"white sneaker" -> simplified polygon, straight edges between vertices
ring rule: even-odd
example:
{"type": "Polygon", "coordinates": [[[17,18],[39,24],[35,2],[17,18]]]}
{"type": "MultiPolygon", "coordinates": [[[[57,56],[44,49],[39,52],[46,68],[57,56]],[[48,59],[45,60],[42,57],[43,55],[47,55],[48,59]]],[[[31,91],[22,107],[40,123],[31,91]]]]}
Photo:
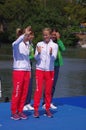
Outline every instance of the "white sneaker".
{"type": "Polygon", "coordinates": [[[27,106],[28,105],[24,106],[23,111],[27,111],[28,110],[27,106]]]}
{"type": "Polygon", "coordinates": [[[57,106],[53,105],[53,103],[51,103],[50,106],[51,109],[57,109],[57,106]]]}
{"type": "Polygon", "coordinates": [[[44,109],[45,109],[45,104],[41,107],[44,109]]]}
{"type": "Polygon", "coordinates": [[[23,109],[25,111],[30,110],[34,110],[34,108],[29,104],[27,105],[25,105],[23,109]]]}
{"type": "MultiPolygon", "coordinates": [[[[56,109],[58,108],[54,105],[53,104],[52,102],[50,105],[51,110],[52,109],[56,109]]],[[[44,109],[45,109],[45,104],[41,107],[44,109]]]]}
{"type": "Polygon", "coordinates": [[[34,110],[34,106],[33,108],[29,103],[27,106],[28,110],[34,110]]]}

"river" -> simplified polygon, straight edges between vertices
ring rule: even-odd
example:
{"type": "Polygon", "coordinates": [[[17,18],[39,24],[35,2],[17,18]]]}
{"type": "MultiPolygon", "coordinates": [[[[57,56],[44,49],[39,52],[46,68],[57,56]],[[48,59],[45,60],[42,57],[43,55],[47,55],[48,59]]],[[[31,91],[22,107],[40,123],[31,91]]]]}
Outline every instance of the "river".
{"type": "MultiPolygon", "coordinates": [[[[59,78],[58,79],[55,92],[54,97],[62,97],[77,96],[81,96],[86,95],[86,49],[83,49],[79,48],[80,49],[74,48],[76,49],[72,48],[70,49],[66,49],[66,50],[63,54],[64,65],[61,67],[60,68],[59,78]]],[[[11,98],[12,84],[12,61],[0,61],[0,75],[2,83],[2,98],[0,100],[2,100],[2,101],[7,97],[11,98]]],[[[34,81],[33,84],[33,92],[34,94],[35,83],[34,81]]],[[[34,70],[34,66],[33,64],[33,68],[34,70]]]]}

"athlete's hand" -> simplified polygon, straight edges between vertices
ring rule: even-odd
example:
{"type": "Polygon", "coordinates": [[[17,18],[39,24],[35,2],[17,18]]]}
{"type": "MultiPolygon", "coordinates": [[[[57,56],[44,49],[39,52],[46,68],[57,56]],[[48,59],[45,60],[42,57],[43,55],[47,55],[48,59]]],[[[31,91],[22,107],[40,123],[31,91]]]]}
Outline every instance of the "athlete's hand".
{"type": "Polygon", "coordinates": [[[30,34],[32,30],[31,26],[29,26],[25,28],[25,34],[30,34]]]}
{"type": "Polygon", "coordinates": [[[57,39],[60,39],[60,33],[58,32],[56,32],[56,35],[57,39]]]}
{"type": "Polygon", "coordinates": [[[38,47],[37,45],[37,49],[38,53],[41,53],[41,46],[38,47]]]}
{"type": "Polygon", "coordinates": [[[50,55],[52,55],[52,47],[50,47],[50,55]]]}

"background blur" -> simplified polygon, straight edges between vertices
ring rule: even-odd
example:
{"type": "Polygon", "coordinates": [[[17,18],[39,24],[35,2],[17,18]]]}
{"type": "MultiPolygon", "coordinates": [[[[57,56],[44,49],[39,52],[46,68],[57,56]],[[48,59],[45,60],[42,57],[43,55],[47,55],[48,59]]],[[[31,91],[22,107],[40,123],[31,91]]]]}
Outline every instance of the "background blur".
{"type": "MultiPolygon", "coordinates": [[[[31,25],[35,33],[35,38],[33,42],[35,46],[42,38],[41,30],[45,27],[57,28],[61,35],[61,39],[65,45],[66,46],[66,50],[63,54],[64,64],[65,65],[60,68],[60,73],[55,93],[55,97],[74,96],[86,95],[86,0],[0,0],[0,75],[2,90],[2,98],[0,98],[0,101],[5,101],[6,97],[11,98],[12,84],[12,45],[11,47],[12,42],[16,39],[16,28],[20,28],[19,27],[23,29],[29,25],[31,25]]],[[[35,62],[34,60],[33,68],[34,72],[33,75],[33,79],[35,76],[35,62]]],[[[33,94],[34,92],[35,84],[35,80],[34,78],[33,87],[33,94]]],[[[32,93],[32,97],[33,99],[33,95],[32,93]]]]}

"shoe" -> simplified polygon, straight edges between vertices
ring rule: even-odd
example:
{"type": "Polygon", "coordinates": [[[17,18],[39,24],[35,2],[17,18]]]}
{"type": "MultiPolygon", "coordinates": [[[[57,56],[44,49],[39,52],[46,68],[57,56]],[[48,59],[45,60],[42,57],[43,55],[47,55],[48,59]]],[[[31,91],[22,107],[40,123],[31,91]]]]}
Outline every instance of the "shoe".
{"type": "Polygon", "coordinates": [[[53,103],[51,103],[50,106],[51,109],[57,109],[57,106],[53,105],[53,103]]]}
{"type": "MultiPolygon", "coordinates": [[[[52,102],[50,105],[51,110],[52,109],[56,109],[58,108],[54,105],[53,104],[52,102]]],[[[44,109],[45,109],[45,104],[41,107],[44,109]]]]}
{"type": "Polygon", "coordinates": [[[44,109],[45,109],[45,104],[41,107],[44,109]]]}
{"type": "Polygon", "coordinates": [[[34,112],[34,116],[35,118],[39,118],[39,112],[35,110],[34,112]]]}
{"type": "Polygon", "coordinates": [[[20,112],[19,115],[21,119],[27,119],[28,118],[27,115],[26,115],[22,112],[20,112]]]}
{"type": "Polygon", "coordinates": [[[27,106],[24,106],[23,109],[23,111],[27,111],[28,110],[27,106]]]}
{"type": "Polygon", "coordinates": [[[33,108],[30,104],[28,104],[24,106],[23,110],[25,111],[30,110],[34,110],[34,106],[33,108]]]}
{"type": "Polygon", "coordinates": [[[46,111],[44,115],[45,116],[47,116],[51,118],[53,117],[52,112],[51,114],[50,110],[46,110],[46,111]]]}
{"type": "Polygon", "coordinates": [[[25,106],[29,109],[27,110],[34,110],[34,107],[31,106],[31,104],[29,104],[25,106]]]}
{"type": "Polygon", "coordinates": [[[11,115],[11,119],[16,120],[20,120],[20,118],[19,114],[16,113],[11,115]]]}

